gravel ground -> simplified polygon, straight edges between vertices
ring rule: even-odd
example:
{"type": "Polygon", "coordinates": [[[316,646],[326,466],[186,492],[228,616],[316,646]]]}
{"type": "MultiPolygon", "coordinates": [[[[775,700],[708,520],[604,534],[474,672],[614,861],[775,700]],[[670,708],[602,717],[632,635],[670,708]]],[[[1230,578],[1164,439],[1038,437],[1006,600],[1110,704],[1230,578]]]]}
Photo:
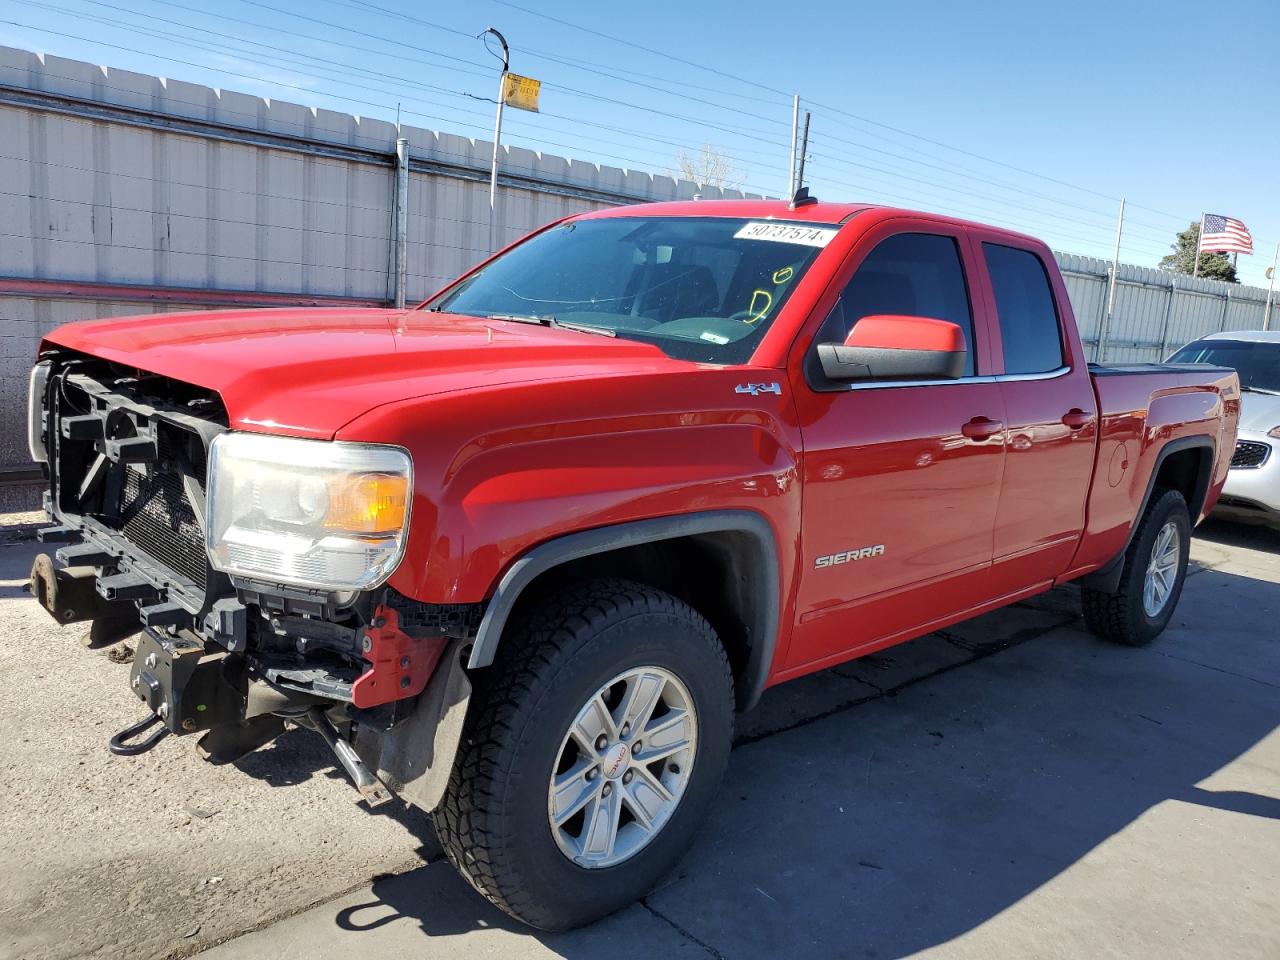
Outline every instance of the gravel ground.
{"type": "Polygon", "coordinates": [[[127,691],[129,664],[121,660],[122,645],[95,652],[81,646],[84,625],[59,627],[22,591],[37,544],[0,542],[0,620],[6,635],[0,647],[0,731],[0,782],[5,785],[0,824],[0,957],[151,959],[185,955],[348,890],[375,875],[420,865],[439,851],[428,818],[396,802],[371,813],[333,764],[330,752],[314,734],[297,729],[236,765],[214,768],[194,754],[194,738],[170,738],[142,757],[116,758],[106,748],[108,737],[144,716],[144,707],[127,691]]]}

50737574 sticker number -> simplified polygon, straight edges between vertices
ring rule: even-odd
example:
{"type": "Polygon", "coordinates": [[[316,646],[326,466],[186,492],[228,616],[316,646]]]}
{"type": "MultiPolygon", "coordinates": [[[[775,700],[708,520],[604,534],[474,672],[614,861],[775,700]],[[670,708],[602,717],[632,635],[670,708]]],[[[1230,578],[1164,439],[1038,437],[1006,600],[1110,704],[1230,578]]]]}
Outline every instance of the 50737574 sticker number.
{"type": "Polygon", "coordinates": [[[796,244],[817,247],[825,247],[838,232],[837,228],[775,222],[752,221],[742,226],[735,234],[734,238],[796,244]]]}

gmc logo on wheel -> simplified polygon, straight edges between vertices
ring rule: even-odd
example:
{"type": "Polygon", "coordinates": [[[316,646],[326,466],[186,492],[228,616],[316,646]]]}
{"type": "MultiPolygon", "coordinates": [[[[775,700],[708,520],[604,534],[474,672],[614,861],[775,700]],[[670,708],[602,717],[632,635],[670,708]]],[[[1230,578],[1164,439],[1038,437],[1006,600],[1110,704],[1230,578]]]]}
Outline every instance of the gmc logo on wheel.
{"type": "Polygon", "coordinates": [[[880,544],[817,557],[815,561],[815,568],[825,568],[854,561],[882,556],[885,551],[885,546],[880,544]]]}

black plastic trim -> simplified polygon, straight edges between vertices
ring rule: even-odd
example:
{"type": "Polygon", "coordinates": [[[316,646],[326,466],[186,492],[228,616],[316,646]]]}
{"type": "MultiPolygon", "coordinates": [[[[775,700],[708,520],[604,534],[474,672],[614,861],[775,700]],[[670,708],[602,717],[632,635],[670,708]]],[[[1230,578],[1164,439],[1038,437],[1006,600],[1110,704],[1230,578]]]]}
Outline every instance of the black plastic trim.
{"type": "Polygon", "coordinates": [[[759,600],[750,632],[750,653],[741,677],[737,680],[738,710],[747,710],[759,701],[771,665],[778,635],[780,584],[777,546],[770,526],[761,515],[743,510],[723,510],[637,521],[566,535],[536,546],[517,559],[502,577],[480,623],[468,663],[470,670],[491,665],[509,618],[522,592],[540,575],[569,561],[648,543],[714,533],[741,533],[750,536],[758,547],[747,566],[754,574],[753,593],[759,600]]]}
{"type": "Polygon", "coordinates": [[[942,381],[953,381],[964,376],[967,350],[951,351],[852,346],[836,343],[820,343],[815,347],[823,373],[829,380],[839,383],[872,379],[936,379],[942,381]]]}

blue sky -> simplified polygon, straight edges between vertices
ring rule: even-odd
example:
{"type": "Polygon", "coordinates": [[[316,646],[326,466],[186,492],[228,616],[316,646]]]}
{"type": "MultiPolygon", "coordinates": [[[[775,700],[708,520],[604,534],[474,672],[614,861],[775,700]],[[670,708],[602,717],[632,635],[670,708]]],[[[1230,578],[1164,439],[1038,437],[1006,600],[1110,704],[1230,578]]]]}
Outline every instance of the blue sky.
{"type": "Polygon", "coordinates": [[[1243,282],[1260,284],[1280,236],[1280,19],[1274,0],[1239,0],[1215,14],[1204,3],[1075,2],[833,2],[790,6],[753,1],[696,3],[654,0],[642,5],[562,0],[473,0],[465,5],[372,0],[0,0],[0,43],[372,117],[394,119],[398,102],[407,123],[487,140],[492,123],[493,98],[497,64],[474,36],[492,23],[512,45],[512,70],[544,80],[541,115],[508,111],[503,141],[580,159],[654,172],[675,170],[677,150],[709,143],[730,159],[745,189],[780,194],[786,185],[792,92],[813,112],[807,181],[818,197],[883,202],[947,212],[1037,233],[1057,249],[1111,258],[1118,198],[1129,200],[1122,261],[1154,265],[1177,231],[1205,211],[1243,218],[1255,237],[1255,256],[1239,258],[1243,282]]]}

